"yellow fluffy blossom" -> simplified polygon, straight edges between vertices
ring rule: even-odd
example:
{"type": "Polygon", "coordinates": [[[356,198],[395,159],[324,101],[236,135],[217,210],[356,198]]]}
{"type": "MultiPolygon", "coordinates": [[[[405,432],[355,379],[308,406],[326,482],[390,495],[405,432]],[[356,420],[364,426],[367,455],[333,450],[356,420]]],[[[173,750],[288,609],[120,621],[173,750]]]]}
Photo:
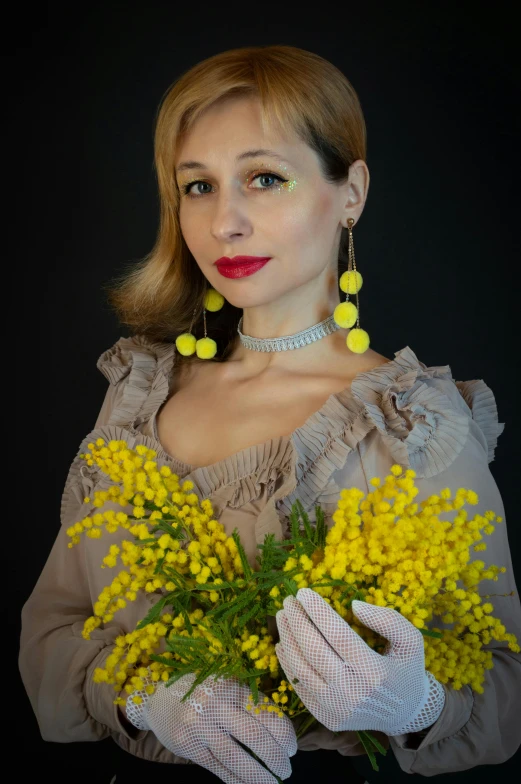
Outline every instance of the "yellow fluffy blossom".
{"type": "Polygon", "coordinates": [[[417,503],[416,472],[393,465],[388,476],[371,478],[368,496],[356,488],[342,489],[322,546],[292,545],[282,566],[280,582],[271,581],[265,593],[247,594],[239,615],[227,618],[229,636],[219,634],[214,613],[250,588],[236,540],[214,518],[210,499],[199,500],[192,481],[182,480],[166,466],[158,466],[156,451],[139,444],[132,451],[125,441],[105,441],[99,437],[82,458],[110,477],[115,484],[84,499],[84,516],[67,530],[72,548],[80,542],[82,534],[97,539],[104,533],[118,534],[117,543],[111,544],[101,564],[113,577],[95,602],[92,616],[84,623],[83,636],[88,640],[93,631],[142,594],[157,595],[158,601],[169,593],[175,595],[181,578],[186,593],[191,592],[192,606],[154,604],[159,610],[129,634],[119,636],[103,667],[94,672],[96,682],[111,684],[121,695],[114,701],[124,703],[125,696],[143,687],[151,694],[159,682],[167,682],[176,666],[192,662],[191,655],[200,650],[249,674],[258,672],[257,688],[264,682],[269,695],[256,704],[251,696],[247,708],[257,713],[264,710],[294,717],[305,710],[292,685],[282,679],[273,639],[268,633],[266,608],[280,608],[292,581],[293,588],[310,587],[319,593],[372,648],[381,651],[386,641],[362,625],[351,611],[351,599],[358,598],[378,606],[394,608],[424,633],[429,630],[440,636],[424,636],[426,666],[439,681],[458,689],[467,684],[481,693],[485,673],[492,665],[492,652],[484,647],[493,640],[506,642],[512,650],[519,651],[517,640],[493,614],[494,606],[477,591],[481,580],[496,580],[504,568],[473,559],[473,554],[487,550],[485,539],[502,520],[490,510],[469,520],[465,506],[479,503],[475,491],[459,487],[454,495],[447,487],[417,503]],[[439,518],[445,511],[456,511],[452,523],[439,518]],[[108,503],[117,509],[104,509],[108,503]]]}
{"type": "MultiPolygon", "coordinates": [[[[107,445],[102,438],[88,445],[90,451],[80,456],[90,465],[96,465],[117,484],[104,491],[95,491],[93,502],[88,496],[83,500],[95,510],[67,530],[70,540],[69,547],[77,545],[83,532],[90,538],[100,538],[104,526],[107,533],[113,534],[122,529],[134,536],[134,541],[123,539],[111,545],[101,564],[102,568],[115,569],[119,560],[126,569],[120,570],[103,590],[94,604],[93,614],[84,624],[82,635],[88,640],[94,629],[112,620],[116,612],[135,600],[140,592],[162,595],[164,589],[173,591],[176,584],[157,572],[162,562],[172,565],[193,585],[214,583],[217,589],[223,581],[218,575],[224,572],[229,581],[242,575],[243,571],[234,540],[225,534],[223,526],[213,519],[213,507],[207,498],[200,503],[190,480],[183,481],[166,466],[157,469],[156,452],[142,445],[130,450],[125,441],[110,441],[107,445]],[[100,511],[108,502],[114,503],[123,509],[100,511]]],[[[130,693],[135,687],[134,668],[156,652],[170,630],[183,628],[184,618],[165,614],[169,624],[149,624],[123,645],[115,646],[117,660],[109,656],[106,668],[96,670],[94,677],[97,682],[114,683],[118,690],[124,688],[130,693]]],[[[274,658],[274,648],[264,641],[265,653],[258,658],[265,664],[270,655],[274,658]]],[[[218,602],[219,594],[217,590],[209,592],[208,601],[214,604],[218,602]]],[[[219,642],[215,637],[212,642],[213,650],[218,650],[219,642]]]]}
{"type": "Polygon", "coordinates": [[[419,491],[414,484],[415,471],[392,465],[390,476],[373,478],[370,483],[375,489],[366,496],[357,488],[343,489],[332,517],[334,524],[328,531],[323,555],[308,572],[308,559],[292,550],[283,569],[294,569],[300,562],[308,584],[334,606],[337,611],[371,647],[383,648],[385,642],[371,630],[358,623],[350,608],[349,598],[359,598],[369,603],[395,608],[418,628],[435,632],[441,637],[424,636],[425,664],[438,680],[457,689],[468,683],[476,692],[482,692],[485,670],[492,666],[492,652],[482,647],[492,640],[505,641],[513,652],[521,650],[515,636],[508,633],[499,620],[491,618],[492,604],[482,603],[475,587],[484,579],[495,579],[504,568],[471,560],[471,551],[486,550],[483,534],[493,534],[493,523],[502,520],[490,510],[469,520],[464,505],[477,505],[479,498],[476,492],[460,487],[452,498],[450,488],[444,488],[418,504],[413,502],[419,491]],[[440,511],[458,511],[452,523],[439,519],[440,511]],[[344,587],[320,586],[327,578],[344,581],[344,587]],[[433,623],[436,618],[453,627],[443,631],[433,623]],[[347,584],[354,586],[350,594],[345,595],[347,584]]]}

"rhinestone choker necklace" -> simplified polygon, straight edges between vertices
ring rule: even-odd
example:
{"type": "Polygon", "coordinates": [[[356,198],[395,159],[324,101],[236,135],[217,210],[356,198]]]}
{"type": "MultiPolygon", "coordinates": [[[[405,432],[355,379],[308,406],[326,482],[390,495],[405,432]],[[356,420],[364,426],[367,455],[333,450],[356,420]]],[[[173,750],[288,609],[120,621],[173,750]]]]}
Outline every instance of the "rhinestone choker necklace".
{"type": "Polygon", "coordinates": [[[242,345],[249,349],[256,351],[267,352],[283,351],[295,349],[312,343],[338,330],[340,327],[334,320],[334,316],[332,315],[323,321],[313,326],[295,334],[278,338],[257,338],[244,335],[241,331],[243,317],[241,317],[237,329],[242,345]]]}

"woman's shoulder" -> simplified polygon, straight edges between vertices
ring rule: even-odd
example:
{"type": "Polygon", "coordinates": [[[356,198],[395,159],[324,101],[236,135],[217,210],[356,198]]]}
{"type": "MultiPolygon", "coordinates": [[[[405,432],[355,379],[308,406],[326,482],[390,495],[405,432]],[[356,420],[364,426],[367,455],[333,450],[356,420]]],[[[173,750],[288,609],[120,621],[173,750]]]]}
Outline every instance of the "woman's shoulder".
{"type": "Polygon", "coordinates": [[[350,452],[364,441],[371,442],[372,449],[380,450],[394,462],[413,468],[418,477],[432,477],[448,468],[472,438],[479,451],[489,463],[493,460],[498,437],[503,432],[504,424],[499,422],[494,393],[483,379],[455,380],[450,365],[428,365],[420,360],[409,345],[395,353],[395,359],[378,361],[374,366],[355,375],[349,387],[329,399],[324,407],[295,433],[300,479],[309,484],[312,495],[320,492],[332,471],[344,465],[350,452]]]}
{"type": "Polygon", "coordinates": [[[483,379],[461,381],[454,379],[450,365],[428,365],[421,361],[410,347],[406,347],[395,353],[395,359],[380,362],[355,376],[349,387],[329,398],[325,405],[294,433],[293,440],[297,453],[297,485],[292,495],[280,502],[287,512],[296,496],[300,497],[311,511],[316,498],[331,499],[336,503],[339,488],[332,476],[347,470],[349,453],[357,449],[364,455],[364,467],[388,465],[389,461],[414,469],[418,478],[431,478],[449,468],[461,452],[471,444],[468,458],[491,462],[504,424],[499,422],[494,393],[483,379]]]}
{"type": "Polygon", "coordinates": [[[122,427],[135,425],[137,421],[141,423],[156,410],[167,395],[174,366],[176,353],[175,344],[170,342],[153,340],[146,336],[140,334],[129,337],[121,337],[109,348],[102,353],[97,362],[97,367],[107,379],[113,388],[108,394],[111,403],[110,410],[106,411],[104,417],[104,424],[118,425],[122,427]]]}
{"type": "Polygon", "coordinates": [[[103,352],[97,361],[97,367],[105,376],[111,384],[116,384],[123,378],[133,372],[155,373],[158,369],[170,373],[175,359],[175,344],[171,342],[154,340],[144,335],[138,334],[128,337],[121,337],[109,348],[103,352]]]}
{"type": "MultiPolygon", "coordinates": [[[[96,467],[87,466],[81,456],[88,448],[89,442],[100,437],[106,441],[124,439],[130,442],[136,439],[135,430],[153,414],[167,397],[175,358],[175,345],[167,342],[153,340],[143,335],[135,335],[130,337],[121,337],[109,348],[104,351],[97,361],[97,366],[109,382],[105,397],[92,431],[85,436],[70,467],[62,495],[61,510],[62,524],[70,524],[83,506],[83,498],[92,496],[94,489],[106,489],[109,479],[96,467]]],[[[140,439],[145,442],[150,439],[140,439]]]]}
{"type": "Polygon", "coordinates": [[[493,460],[498,437],[504,430],[504,423],[499,422],[497,405],[493,391],[483,379],[455,380],[451,365],[428,365],[421,361],[410,347],[406,347],[395,353],[395,359],[355,378],[352,387],[352,394],[363,406],[369,420],[389,446],[397,453],[403,453],[403,445],[406,445],[410,461],[421,476],[433,475],[449,465],[463,448],[471,432],[481,443],[489,463],[493,460]]]}

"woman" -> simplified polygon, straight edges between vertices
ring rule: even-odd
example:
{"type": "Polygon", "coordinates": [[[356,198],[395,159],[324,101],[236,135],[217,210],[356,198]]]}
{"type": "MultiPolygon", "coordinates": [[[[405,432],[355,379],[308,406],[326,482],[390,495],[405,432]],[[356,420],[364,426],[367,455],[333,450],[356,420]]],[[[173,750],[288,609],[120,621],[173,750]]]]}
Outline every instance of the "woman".
{"type": "MultiPolygon", "coordinates": [[[[94,438],[121,439],[156,449],[159,460],[193,483],[200,497],[209,498],[228,534],[237,526],[252,564],[266,533],[286,536],[291,503],[298,497],[311,517],[316,503],[332,514],[341,488],[356,486],[368,493],[370,477],[385,475],[394,461],[415,469],[421,499],[447,485],[479,489],[479,511],[505,512],[489,466],[501,430],[493,393],[482,380],[454,381],[449,365],[426,367],[407,345],[390,360],[369,348],[369,335],[360,325],[353,232],[365,205],[369,186],[364,119],[356,93],[343,74],[319,56],[293,47],[271,46],[231,50],[208,59],[181,76],[165,95],[157,118],[155,156],[161,202],[161,225],[152,253],[111,290],[111,300],[121,320],[135,336],[118,340],[97,362],[110,384],[95,426],[79,447],[80,455],[94,438]],[[339,279],[349,259],[348,285],[339,290],[339,279]]],[[[274,726],[248,716],[239,696],[230,704],[230,681],[206,695],[204,719],[176,698],[174,689],[158,691],[138,709],[115,707],[111,690],[92,683],[92,673],[105,662],[116,637],[134,628],[147,611],[149,600],[134,601],[86,642],[80,631],[106,581],[99,565],[107,545],[95,539],[68,550],[65,529],[76,521],[84,498],[104,486],[105,478],[76,456],[66,481],[61,510],[62,526],[47,563],[23,611],[20,670],[44,739],[58,742],[98,740],[110,735],[122,749],[143,760],[178,764],[194,761],[227,782],[271,782],[276,780],[233,740],[242,737],[277,776],[288,778],[295,750],[336,749],[344,756],[362,754],[355,729],[366,729],[357,704],[344,730],[335,733],[322,722],[297,742],[290,719],[274,726]]],[[[507,760],[520,744],[515,698],[519,688],[519,656],[497,643],[483,694],[447,689],[417,666],[425,698],[380,728],[404,771],[429,776],[507,760]]],[[[516,594],[495,600],[495,610],[510,632],[521,634],[521,615],[504,524],[489,541],[489,562],[507,566],[497,585],[497,594],[516,594]]],[[[298,667],[290,620],[307,609],[293,599],[277,617],[280,657],[298,667]]],[[[412,683],[397,685],[391,675],[384,685],[402,705],[409,705],[412,683]]],[[[342,726],[347,717],[339,714],[328,725],[342,726]]],[[[312,641],[327,656],[327,641],[312,641]]]]}

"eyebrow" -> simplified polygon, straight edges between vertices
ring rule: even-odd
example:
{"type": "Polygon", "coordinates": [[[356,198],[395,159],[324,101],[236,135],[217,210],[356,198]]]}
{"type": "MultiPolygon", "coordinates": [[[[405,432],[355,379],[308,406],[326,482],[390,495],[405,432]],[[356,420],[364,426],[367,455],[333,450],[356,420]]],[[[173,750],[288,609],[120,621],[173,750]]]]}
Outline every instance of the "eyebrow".
{"type": "MultiPolygon", "coordinates": [[[[239,162],[245,159],[263,156],[266,157],[270,157],[285,162],[289,162],[281,156],[270,149],[258,149],[248,150],[240,154],[236,158],[236,162],[239,162]]],[[[185,161],[175,168],[177,173],[185,170],[192,169],[207,169],[208,167],[203,163],[196,161],[185,161]]]]}

